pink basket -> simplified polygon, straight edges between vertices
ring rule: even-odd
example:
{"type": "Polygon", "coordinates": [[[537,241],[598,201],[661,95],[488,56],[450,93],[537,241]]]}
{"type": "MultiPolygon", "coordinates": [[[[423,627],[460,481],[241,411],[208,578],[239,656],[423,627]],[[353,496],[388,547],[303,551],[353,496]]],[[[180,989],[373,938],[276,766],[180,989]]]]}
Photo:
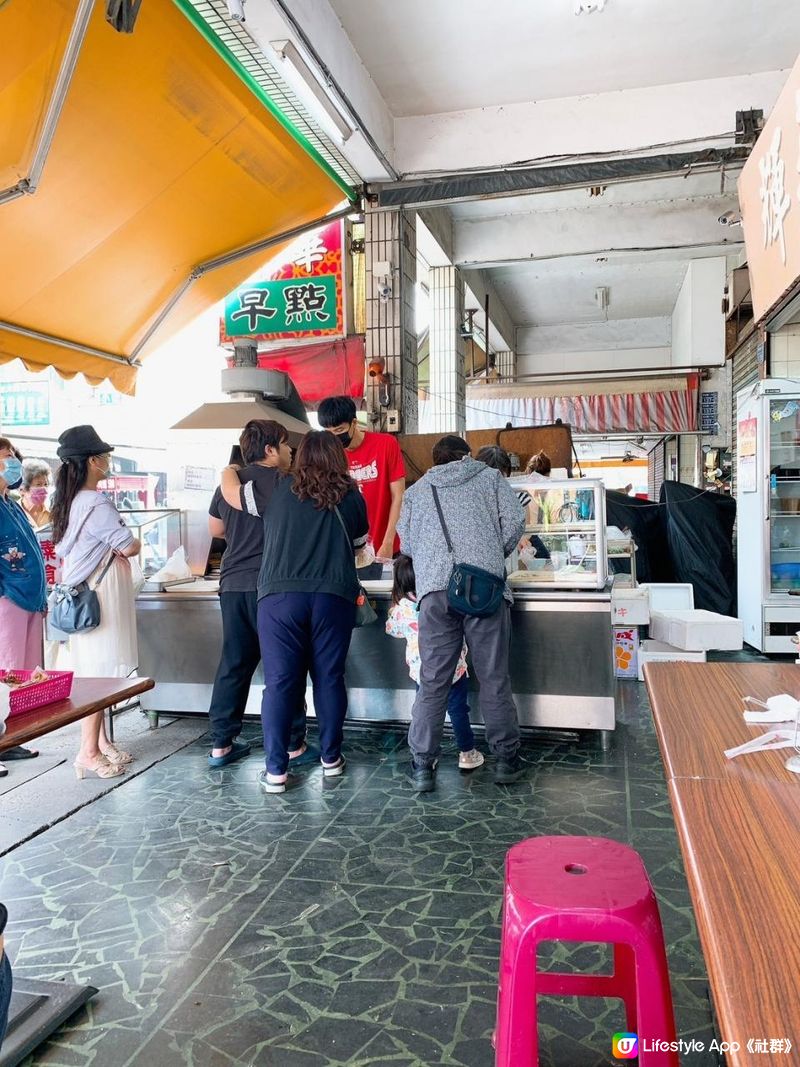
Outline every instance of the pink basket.
{"type": "MultiPolygon", "coordinates": [[[[11,691],[9,717],[49,704],[68,699],[72,689],[73,672],[48,672],[48,680],[11,691]]],[[[25,681],[33,676],[34,671],[18,670],[6,671],[0,669],[0,683],[10,673],[25,681]]]]}

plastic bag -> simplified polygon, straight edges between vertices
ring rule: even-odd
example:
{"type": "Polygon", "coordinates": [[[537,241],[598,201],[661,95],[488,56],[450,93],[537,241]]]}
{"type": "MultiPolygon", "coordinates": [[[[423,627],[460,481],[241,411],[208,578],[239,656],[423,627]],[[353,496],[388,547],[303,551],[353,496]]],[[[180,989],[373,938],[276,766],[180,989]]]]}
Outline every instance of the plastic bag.
{"type": "Polygon", "coordinates": [[[137,597],[143,588],[147,580],[136,557],[130,557],[129,560],[134,597],[137,597]]]}
{"type": "Polygon", "coordinates": [[[185,580],[194,577],[187,561],[184,547],[180,545],[172,554],[163,567],[149,578],[149,582],[162,583],[185,580]]]}

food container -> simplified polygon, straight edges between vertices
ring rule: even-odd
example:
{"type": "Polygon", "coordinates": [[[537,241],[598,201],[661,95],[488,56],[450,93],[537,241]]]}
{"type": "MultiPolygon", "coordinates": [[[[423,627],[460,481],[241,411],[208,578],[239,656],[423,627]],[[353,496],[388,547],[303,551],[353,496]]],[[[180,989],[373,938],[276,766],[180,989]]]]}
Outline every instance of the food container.
{"type": "MultiPolygon", "coordinates": [[[[73,672],[61,672],[49,671],[47,680],[11,690],[9,699],[10,707],[9,717],[69,698],[73,679],[73,672]]],[[[9,673],[24,681],[33,677],[34,671],[18,670],[6,671],[0,670],[0,683],[9,673]]]]}

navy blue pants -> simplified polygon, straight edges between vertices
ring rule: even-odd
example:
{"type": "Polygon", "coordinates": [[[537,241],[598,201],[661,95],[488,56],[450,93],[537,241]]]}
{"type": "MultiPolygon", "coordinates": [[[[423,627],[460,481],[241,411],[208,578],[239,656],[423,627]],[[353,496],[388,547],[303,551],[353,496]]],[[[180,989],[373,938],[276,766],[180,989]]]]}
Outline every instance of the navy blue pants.
{"type": "MultiPolygon", "coordinates": [[[[251,681],[261,659],[261,653],[257,623],[257,594],[255,589],[251,592],[222,592],[220,598],[223,632],[222,652],[214,684],[209,712],[213,748],[226,748],[240,734],[251,681]]],[[[305,692],[294,711],[289,750],[296,751],[302,747],[306,734],[305,692]]]]}
{"type": "Polygon", "coordinates": [[[319,728],[321,757],[325,763],[335,763],[341,754],[344,721],[347,709],[347,696],[344,678],[346,660],[355,620],[356,604],[333,594],[296,592],[265,596],[258,603],[258,627],[265,681],[262,703],[262,724],[268,773],[279,775],[286,773],[288,766],[288,748],[295,710],[302,704],[307,674],[311,675],[316,716],[319,728]]]}
{"type": "MultiPolygon", "coordinates": [[[[452,686],[449,693],[447,707],[447,713],[451,723],[458,748],[460,752],[471,752],[475,746],[475,738],[470,722],[469,715],[470,711],[468,699],[469,693],[469,683],[466,673],[456,682],[452,686]]],[[[420,686],[417,684],[417,692],[420,686]]]]}

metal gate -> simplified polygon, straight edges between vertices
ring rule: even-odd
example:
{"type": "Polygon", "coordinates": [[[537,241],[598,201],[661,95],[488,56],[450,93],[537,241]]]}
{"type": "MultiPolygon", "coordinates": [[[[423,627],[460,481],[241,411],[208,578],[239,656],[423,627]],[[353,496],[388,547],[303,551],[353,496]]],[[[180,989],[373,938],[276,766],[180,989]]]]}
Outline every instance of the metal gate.
{"type": "Polygon", "coordinates": [[[665,476],[665,464],[666,442],[662,438],[648,454],[648,495],[650,500],[658,501],[660,492],[665,476]]]}

